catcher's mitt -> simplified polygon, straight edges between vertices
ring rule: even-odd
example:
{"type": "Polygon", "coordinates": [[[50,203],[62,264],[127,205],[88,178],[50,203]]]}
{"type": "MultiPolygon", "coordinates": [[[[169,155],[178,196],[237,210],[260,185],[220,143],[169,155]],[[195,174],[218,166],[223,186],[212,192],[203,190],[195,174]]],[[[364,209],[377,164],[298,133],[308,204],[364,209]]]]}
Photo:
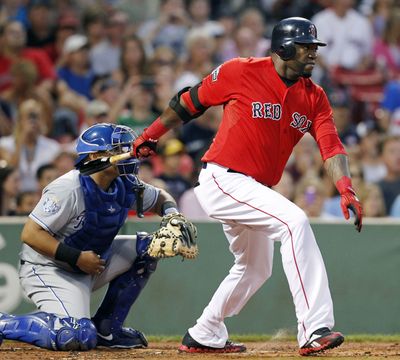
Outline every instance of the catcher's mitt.
{"type": "Polygon", "coordinates": [[[157,258],[165,258],[180,255],[184,258],[189,259],[194,259],[198,254],[198,247],[196,242],[197,234],[197,228],[180,213],[173,213],[164,216],[160,224],[160,229],[152,234],[152,240],[149,245],[147,252],[150,256],[157,258]]]}

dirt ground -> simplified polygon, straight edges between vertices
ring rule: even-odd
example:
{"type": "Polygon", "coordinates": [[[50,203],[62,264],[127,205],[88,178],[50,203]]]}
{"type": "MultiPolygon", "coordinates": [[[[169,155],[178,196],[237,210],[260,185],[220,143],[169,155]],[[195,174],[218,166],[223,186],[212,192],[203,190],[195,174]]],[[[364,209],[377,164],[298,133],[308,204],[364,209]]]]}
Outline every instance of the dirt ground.
{"type": "MultiPolygon", "coordinates": [[[[150,342],[148,349],[132,350],[122,350],[98,349],[87,352],[56,352],[37,348],[23,343],[17,342],[5,341],[0,348],[0,360],[7,360],[109,360],[142,359],[146,360],[155,359],[201,360],[222,359],[242,359],[246,360],[265,359],[301,359],[302,357],[298,355],[296,342],[291,341],[246,342],[247,352],[239,354],[186,354],[178,353],[177,349],[179,344],[175,342],[150,342]]],[[[324,359],[333,359],[337,360],[342,359],[400,359],[400,342],[365,342],[355,343],[348,342],[336,349],[330,350],[317,357],[324,359]]]]}

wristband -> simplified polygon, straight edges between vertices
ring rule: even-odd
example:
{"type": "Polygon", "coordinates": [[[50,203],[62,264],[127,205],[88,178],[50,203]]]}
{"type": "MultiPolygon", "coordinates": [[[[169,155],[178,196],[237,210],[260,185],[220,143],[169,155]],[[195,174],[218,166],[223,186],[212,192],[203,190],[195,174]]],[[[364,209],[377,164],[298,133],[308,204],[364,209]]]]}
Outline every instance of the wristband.
{"type": "Polygon", "coordinates": [[[352,188],[352,183],[350,178],[346,176],[342,176],[336,183],[336,187],[340,194],[347,192],[351,191],[350,192],[354,193],[354,191],[352,188]]]}
{"type": "Polygon", "coordinates": [[[171,201],[167,201],[163,203],[161,208],[163,216],[171,213],[179,213],[178,208],[177,210],[177,205],[175,202],[171,201]]]}
{"type": "Polygon", "coordinates": [[[55,255],[54,259],[59,260],[68,263],[71,267],[75,268],[79,257],[81,253],[81,251],[77,249],[64,244],[65,243],[59,243],[55,255]]]}
{"type": "Polygon", "coordinates": [[[163,135],[170,130],[166,127],[165,126],[161,121],[160,117],[158,117],[150,126],[143,131],[143,133],[145,140],[151,140],[149,139],[157,140],[163,135]]]}

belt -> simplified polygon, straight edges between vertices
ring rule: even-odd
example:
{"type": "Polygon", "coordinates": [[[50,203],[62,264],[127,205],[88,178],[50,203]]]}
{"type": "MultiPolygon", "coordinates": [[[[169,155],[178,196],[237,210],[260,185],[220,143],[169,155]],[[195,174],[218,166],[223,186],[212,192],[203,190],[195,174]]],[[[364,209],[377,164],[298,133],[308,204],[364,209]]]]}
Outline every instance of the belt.
{"type": "MultiPolygon", "coordinates": [[[[243,173],[230,168],[229,169],[228,167],[227,172],[233,173],[237,173],[247,176],[247,175],[243,173]]],[[[207,164],[206,162],[202,164],[202,168],[204,169],[208,168],[207,167],[208,162],[207,164]]]]}

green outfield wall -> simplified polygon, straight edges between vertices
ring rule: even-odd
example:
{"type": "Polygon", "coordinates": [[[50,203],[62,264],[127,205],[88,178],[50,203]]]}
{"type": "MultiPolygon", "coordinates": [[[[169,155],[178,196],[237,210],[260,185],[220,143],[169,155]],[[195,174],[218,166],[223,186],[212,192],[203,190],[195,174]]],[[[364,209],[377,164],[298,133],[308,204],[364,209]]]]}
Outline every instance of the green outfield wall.
{"type": "MultiPolygon", "coordinates": [[[[357,233],[352,225],[343,222],[333,223],[311,222],[326,264],[335,308],[336,328],[346,333],[400,333],[400,222],[386,220],[372,221],[366,220],[362,233],[357,233]]],[[[182,261],[178,258],[160,261],[157,270],[132,309],[127,321],[127,325],[133,326],[151,335],[180,335],[195,322],[220,282],[226,275],[233,262],[220,223],[198,223],[200,254],[198,259],[182,261]]],[[[275,249],[274,267],[272,276],[247,304],[240,314],[226,321],[229,331],[237,334],[274,333],[283,329],[295,334],[296,324],[293,304],[281,263],[279,248],[280,244],[276,242],[275,249]]],[[[0,311],[15,313],[22,313],[34,310],[33,305],[22,294],[18,280],[18,253],[21,245],[19,235],[25,219],[5,218],[0,220],[0,311]]],[[[148,221],[128,222],[121,233],[128,234],[138,231],[155,231],[159,222],[148,221]]],[[[94,312],[101,299],[104,289],[93,293],[92,308],[94,312]]]]}

